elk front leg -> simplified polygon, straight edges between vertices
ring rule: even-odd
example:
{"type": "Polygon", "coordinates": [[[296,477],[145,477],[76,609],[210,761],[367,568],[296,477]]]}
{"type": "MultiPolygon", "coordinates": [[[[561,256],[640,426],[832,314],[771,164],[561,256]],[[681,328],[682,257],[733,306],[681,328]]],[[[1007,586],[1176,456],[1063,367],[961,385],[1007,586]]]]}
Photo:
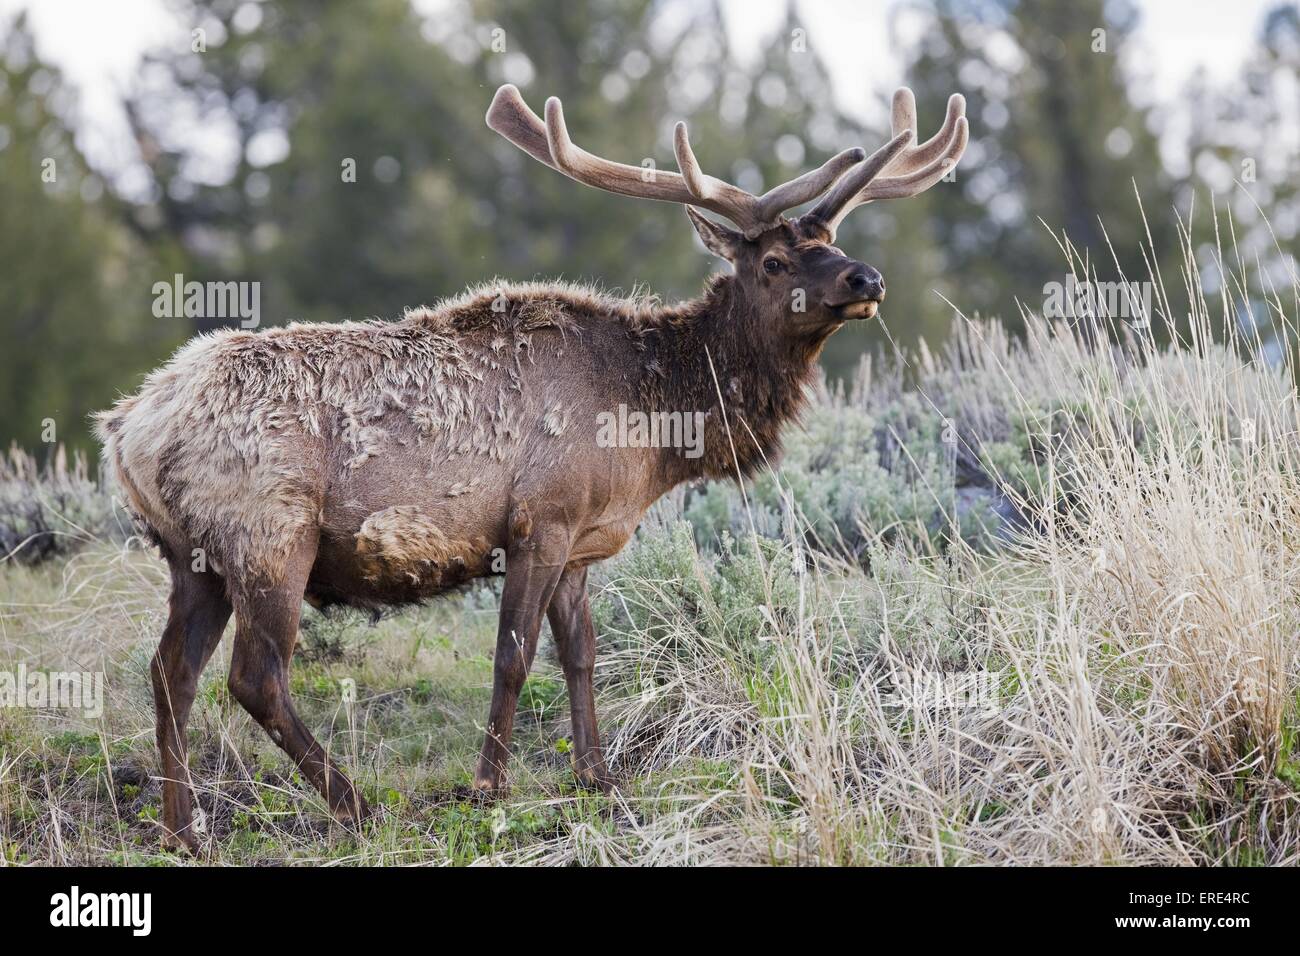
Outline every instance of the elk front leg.
{"type": "Polygon", "coordinates": [[[517,701],[535,655],[541,620],[567,560],[569,540],[562,528],[549,529],[535,528],[521,505],[511,516],[511,539],[507,554],[507,568],[499,620],[494,666],[493,694],[485,737],[473,784],[476,790],[493,792],[503,790],[517,701]]]}
{"type": "Polygon", "coordinates": [[[573,767],[580,785],[608,793],[613,789],[616,782],[605,766],[597,725],[592,680],[595,657],[595,638],[586,586],[587,568],[567,568],[560,578],[547,612],[566,680],[570,702],[574,750],[573,767]]]}

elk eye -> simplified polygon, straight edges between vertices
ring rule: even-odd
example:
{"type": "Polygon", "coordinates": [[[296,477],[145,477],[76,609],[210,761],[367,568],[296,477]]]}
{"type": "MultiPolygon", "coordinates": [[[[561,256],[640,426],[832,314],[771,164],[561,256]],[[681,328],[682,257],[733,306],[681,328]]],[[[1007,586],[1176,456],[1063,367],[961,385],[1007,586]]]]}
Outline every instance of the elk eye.
{"type": "Polygon", "coordinates": [[[783,262],[779,259],[775,257],[767,257],[763,263],[763,269],[769,275],[774,275],[783,270],[784,266],[783,262]]]}

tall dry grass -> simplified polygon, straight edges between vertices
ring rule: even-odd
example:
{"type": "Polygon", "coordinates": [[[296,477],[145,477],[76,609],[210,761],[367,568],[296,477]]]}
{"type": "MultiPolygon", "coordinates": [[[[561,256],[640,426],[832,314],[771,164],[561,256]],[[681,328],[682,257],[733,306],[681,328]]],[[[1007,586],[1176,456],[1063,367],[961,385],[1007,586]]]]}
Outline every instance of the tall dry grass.
{"type": "MultiPolygon", "coordinates": [[[[722,642],[703,640],[688,616],[624,634],[620,653],[601,664],[607,696],[622,703],[611,752],[626,770],[693,764],[701,753],[732,771],[724,783],[666,792],[659,812],[629,835],[562,837],[517,853],[517,860],[657,862],[1291,864],[1300,860],[1296,723],[1300,580],[1297,398],[1290,354],[1240,322],[1263,287],[1275,331],[1291,341],[1299,285],[1293,272],[1282,283],[1289,301],[1235,257],[1236,272],[1217,253],[1208,284],[1184,228],[1183,300],[1176,307],[1158,275],[1152,315],[1093,317],[1089,324],[1050,322],[1027,312],[1024,341],[963,317],[946,359],[923,352],[915,366],[922,391],[963,392],[959,457],[990,465],[986,436],[1012,425],[1026,431],[1038,457],[1033,475],[1003,475],[1003,489],[1027,520],[1010,545],[988,557],[949,534],[947,550],[877,543],[867,578],[821,555],[780,614],[765,613],[769,698],[746,692],[755,662],[722,642]],[[997,690],[971,700],[973,678],[997,690]]],[[[809,526],[794,512],[781,555],[765,557],[768,590],[780,590],[791,556],[802,554],[809,526]]],[[[611,593],[672,606],[678,592],[614,576],[611,593]]],[[[1098,278],[1075,249],[1062,246],[1078,281],[1098,278]]]]}

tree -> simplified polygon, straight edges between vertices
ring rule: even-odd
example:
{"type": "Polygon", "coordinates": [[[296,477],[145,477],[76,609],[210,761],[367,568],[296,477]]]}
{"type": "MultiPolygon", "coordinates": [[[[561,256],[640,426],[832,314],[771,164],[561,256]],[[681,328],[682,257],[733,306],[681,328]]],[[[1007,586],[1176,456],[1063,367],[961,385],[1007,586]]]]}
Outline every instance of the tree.
{"type": "MultiPolygon", "coordinates": [[[[942,0],[918,29],[921,41],[907,71],[923,116],[941,116],[948,93],[958,89],[967,96],[972,142],[957,172],[957,189],[935,188],[906,212],[923,217],[947,234],[940,248],[942,280],[963,312],[997,315],[1014,327],[1018,318],[1017,299],[1035,312],[1042,310],[1044,283],[1064,280],[1067,264],[1054,239],[1068,238],[1103,282],[1119,279],[1114,258],[1129,282],[1148,278],[1142,249],[1148,245],[1135,191],[1148,211],[1151,236],[1149,254],[1176,273],[1177,244],[1173,228],[1173,182],[1161,164],[1150,111],[1133,103],[1121,64],[1139,14],[1127,1],[1083,0],[1067,4],[1045,0],[942,0]]],[[[946,320],[951,310],[925,305],[928,314],[946,320]]]]}
{"type": "MultiPolygon", "coordinates": [[[[733,56],[717,5],[705,5],[677,24],[666,23],[651,0],[571,0],[549,3],[475,0],[422,21],[403,0],[380,0],[360,22],[351,3],[267,0],[251,18],[242,4],[204,0],[184,7],[183,19],[204,32],[206,50],[160,50],[151,65],[163,79],[136,92],[131,108],[157,180],[160,233],[185,236],[198,278],[249,278],[262,282],[266,321],[390,315],[494,277],[590,279],[622,292],[648,288],[667,298],[696,295],[707,272],[724,266],[705,255],[676,205],[637,202],[583,188],[531,162],[485,127],[483,115],[496,85],[514,81],[538,112],[548,94],[563,99],[570,132],[583,147],[624,162],[673,169],[672,126],[685,118],[706,169],[756,191],[819,163],[860,136],[834,109],[826,71],[792,14],[755,67],[743,67],[733,56]],[[181,135],[177,120],[200,115],[204,128],[228,130],[237,142],[237,163],[214,182],[197,180],[193,152],[212,149],[209,137],[181,135]]],[[[845,368],[857,359],[853,344],[829,358],[845,368]]]]}
{"type": "Polygon", "coordinates": [[[43,443],[60,442],[85,449],[92,446],[87,413],[110,404],[119,392],[134,384],[121,370],[148,368],[184,337],[185,329],[160,323],[150,312],[150,258],[121,223],[120,210],[78,150],[67,119],[75,103],[58,70],[38,58],[24,16],[11,22],[0,45],[5,67],[0,73],[0,209],[4,209],[0,243],[0,353],[6,357],[5,375],[0,376],[0,440],[34,448],[43,443]]]}
{"type": "Polygon", "coordinates": [[[1203,209],[1192,224],[1194,248],[1203,275],[1213,284],[1221,274],[1217,259],[1221,245],[1235,298],[1241,295],[1236,283],[1244,279],[1248,302],[1238,302],[1235,319],[1243,330],[1257,331],[1279,356],[1288,333],[1270,303],[1280,292],[1283,308],[1293,308],[1300,249],[1300,143],[1295,140],[1295,91],[1300,85],[1300,12],[1291,4],[1277,5],[1266,16],[1254,50],[1247,58],[1241,76],[1225,89],[1213,89],[1202,75],[1194,78],[1183,100],[1201,106],[1192,119],[1188,148],[1191,175],[1180,189],[1180,207],[1188,207],[1195,195],[1203,209]]]}

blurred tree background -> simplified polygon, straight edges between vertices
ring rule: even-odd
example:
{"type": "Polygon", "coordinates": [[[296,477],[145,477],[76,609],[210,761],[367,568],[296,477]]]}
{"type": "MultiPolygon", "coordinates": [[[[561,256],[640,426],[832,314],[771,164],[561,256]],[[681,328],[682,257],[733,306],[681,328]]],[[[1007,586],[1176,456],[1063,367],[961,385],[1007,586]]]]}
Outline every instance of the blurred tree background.
{"type": "MultiPolygon", "coordinates": [[[[433,17],[402,0],[373,0],[362,8],[342,0],[199,0],[172,4],[186,41],[150,53],[124,97],[147,186],[121,195],[80,155],[73,136],[73,96],[56,69],[40,60],[22,16],[0,26],[0,440],[38,448],[53,420],[58,440],[90,448],[86,414],[128,391],[182,340],[213,323],[154,317],[152,286],[181,272],[187,280],[258,281],[263,324],[392,316],[493,277],[587,279],[624,292],[648,288],[667,299],[694,295],[715,264],[697,244],[680,208],[597,193],[542,168],[485,128],[482,115],[497,84],[514,81],[535,109],[552,93],[564,99],[570,131],[582,146],[612,158],[672,168],[671,123],[685,117],[705,169],[755,191],[801,172],[849,144],[875,148],[888,130],[862,127],[835,104],[827,70],[794,5],[756,63],[736,56],[718,7],[620,0],[458,0],[433,17]]],[[[1146,279],[1148,260],[1169,279],[1178,275],[1177,218],[1215,195],[1236,217],[1243,254],[1294,275],[1300,224],[1299,20],[1294,3],[1280,3],[1268,17],[1238,83],[1224,90],[1199,79],[1186,93],[1196,104],[1185,155],[1161,155],[1161,110],[1135,94],[1120,54],[1141,13],[1126,0],[937,0],[896,7],[889,42],[905,52],[906,80],[916,89],[924,137],[939,124],[949,92],[968,97],[973,140],[955,178],[913,201],[875,204],[849,217],[838,245],[882,269],[889,283],[888,336],[877,322],[853,325],[831,340],[824,362],[831,376],[845,376],[866,348],[944,337],[956,306],[968,315],[998,315],[1015,327],[1021,306],[1041,310],[1044,283],[1064,281],[1066,265],[1053,237],[1065,232],[1104,278],[1146,279]]],[[[1190,224],[1197,255],[1212,263],[1213,221],[1202,211],[1190,224]]],[[[871,90],[883,118],[889,89],[871,90]]]]}

